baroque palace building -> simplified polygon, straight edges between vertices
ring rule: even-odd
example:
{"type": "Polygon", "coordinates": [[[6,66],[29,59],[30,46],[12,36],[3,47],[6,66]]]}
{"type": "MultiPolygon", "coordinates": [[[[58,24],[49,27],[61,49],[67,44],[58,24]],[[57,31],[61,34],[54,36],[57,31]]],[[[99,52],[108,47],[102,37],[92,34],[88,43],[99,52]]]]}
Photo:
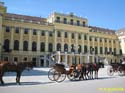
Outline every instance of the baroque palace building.
{"type": "MultiPolygon", "coordinates": [[[[89,57],[89,62],[99,62],[106,60],[109,62],[119,62],[119,61],[121,57],[122,53],[120,45],[120,42],[117,35],[115,33],[116,31],[98,27],[90,26],[88,24],[88,19],[80,17],[77,16],[72,13],[68,14],[63,14],[54,12],[47,18],[36,17],[32,16],[23,15],[7,13],[6,10],[8,9],[5,7],[3,2],[1,2],[0,5],[0,60],[4,60],[12,62],[27,61],[33,61],[35,66],[42,66],[46,67],[50,64],[49,60],[45,60],[48,56],[48,54],[58,51],[60,51],[60,58],[61,62],[65,62],[66,64],[70,65],[74,63],[81,63],[86,62],[86,57],[89,57]]],[[[56,55],[55,58],[56,60],[56,55]]]]}

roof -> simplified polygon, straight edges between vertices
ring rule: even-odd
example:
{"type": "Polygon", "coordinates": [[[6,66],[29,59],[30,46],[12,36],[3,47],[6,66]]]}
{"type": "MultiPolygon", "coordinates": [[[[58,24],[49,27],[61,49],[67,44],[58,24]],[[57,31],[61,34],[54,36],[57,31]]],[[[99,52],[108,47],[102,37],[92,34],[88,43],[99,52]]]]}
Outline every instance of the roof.
{"type": "Polygon", "coordinates": [[[112,30],[104,28],[94,26],[90,26],[88,27],[93,29],[92,30],[100,32],[109,33],[115,34],[115,30],[112,30]]]}
{"type": "Polygon", "coordinates": [[[37,17],[33,16],[29,16],[25,15],[15,14],[7,13],[5,17],[6,18],[11,18],[16,20],[17,19],[23,20],[26,21],[38,22],[43,23],[47,23],[47,19],[45,18],[37,17]]]}

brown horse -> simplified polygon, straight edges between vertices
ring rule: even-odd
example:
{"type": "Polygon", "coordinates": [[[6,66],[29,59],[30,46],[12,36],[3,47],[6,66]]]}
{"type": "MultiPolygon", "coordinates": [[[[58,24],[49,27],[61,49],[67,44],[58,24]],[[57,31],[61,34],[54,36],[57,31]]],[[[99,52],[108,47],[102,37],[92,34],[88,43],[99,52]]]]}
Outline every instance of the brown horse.
{"type": "Polygon", "coordinates": [[[5,84],[4,83],[3,79],[2,79],[5,72],[16,72],[17,73],[16,78],[16,83],[19,84],[20,84],[20,79],[22,72],[26,69],[32,69],[33,67],[33,66],[32,62],[16,62],[18,63],[5,61],[0,61],[0,78],[1,84],[5,84]]]}

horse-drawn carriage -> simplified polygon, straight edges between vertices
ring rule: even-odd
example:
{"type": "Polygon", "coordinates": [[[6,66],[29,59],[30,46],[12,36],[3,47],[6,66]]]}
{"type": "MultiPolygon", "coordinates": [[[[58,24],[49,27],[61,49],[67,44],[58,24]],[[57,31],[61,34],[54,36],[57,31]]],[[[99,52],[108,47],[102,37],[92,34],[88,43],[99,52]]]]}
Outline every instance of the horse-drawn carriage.
{"type": "Polygon", "coordinates": [[[107,73],[109,76],[113,76],[115,74],[113,73],[118,73],[119,76],[125,75],[125,64],[115,63],[111,63],[110,66],[109,68],[108,66],[107,73]]]}
{"type": "Polygon", "coordinates": [[[48,72],[48,78],[52,81],[61,82],[65,80],[67,75],[68,79],[72,81],[72,80],[76,80],[79,79],[77,80],[86,79],[94,79],[93,75],[95,78],[98,78],[98,71],[100,67],[102,67],[103,64],[97,63],[89,63],[85,64],[87,63],[81,64],[79,64],[70,66],[69,70],[66,70],[65,66],[63,64],[59,64],[58,63],[54,64],[50,70],[48,72]],[[94,71],[95,73],[95,75],[94,75],[93,74],[94,71]]]}

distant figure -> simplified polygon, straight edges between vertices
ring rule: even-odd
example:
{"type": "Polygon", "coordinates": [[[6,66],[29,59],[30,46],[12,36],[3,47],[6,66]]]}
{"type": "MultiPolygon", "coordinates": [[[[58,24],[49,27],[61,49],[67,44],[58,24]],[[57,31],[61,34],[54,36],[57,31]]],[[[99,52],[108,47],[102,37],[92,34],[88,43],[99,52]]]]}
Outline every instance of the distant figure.
{"type": "Polygon", "coordinates": [[[125,60],[121,63],[124,64],[125,64],[125,60]]]}

